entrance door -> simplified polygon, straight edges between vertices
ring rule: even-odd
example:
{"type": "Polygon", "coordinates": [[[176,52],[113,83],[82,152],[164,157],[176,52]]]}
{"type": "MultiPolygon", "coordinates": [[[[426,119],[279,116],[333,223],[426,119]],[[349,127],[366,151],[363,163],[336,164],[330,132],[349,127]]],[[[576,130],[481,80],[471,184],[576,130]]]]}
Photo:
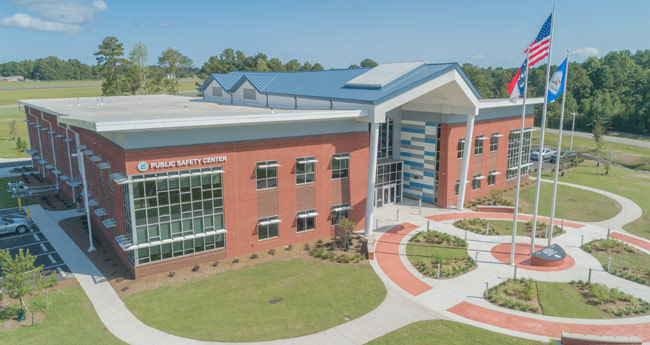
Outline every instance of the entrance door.
{"type": "Polygon", "coordinates": [[[383,199],[384,201],[383,194],[383,189],[381,188],[376,188],[375,193],[375,204],[377,208],[382,207],[384,204],[383,199]]]}

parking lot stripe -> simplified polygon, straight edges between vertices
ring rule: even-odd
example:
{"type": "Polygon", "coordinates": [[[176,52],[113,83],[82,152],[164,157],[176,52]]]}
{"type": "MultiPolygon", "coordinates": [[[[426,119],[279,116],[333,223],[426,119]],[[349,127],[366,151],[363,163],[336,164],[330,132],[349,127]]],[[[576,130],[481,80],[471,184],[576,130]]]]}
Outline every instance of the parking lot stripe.
{"type": "Polygon", "coordinates": [[[56,261],[51,254],[48,254],[48,258],[49,258],[51,262],[55,264],[56,262],[56,261]]]}
{"type": "Polygon", "coordinates": [[[40,239],[37,234],[32,234],[35,240],[36,241],[40,241],[40,239]]]}
{"type": "MultiPolygon", "coordinates": [[[[34,236],[36,235],[33,230],[33,232],[21,234],[17,234],[4,236],[1,238],[0,239],[1,240],[13,239],[16,238],[24,236],[28,236],[30,235],[34,236]]],[[[40,233],[40,231],[36,232],[39,233],[40,233]]],[[[39,238],[38,240],[40,240],[39,238]]]]}
{"type": "MultiPolygon", "coordinates": [[[[47,243],[47,241],[40,241],[42,242],[31,243],[23,244],[25,245],[16,246],[8,248],[2,248],[5,249],[10,250],[19,248],[30,247],[30,246],[40,244],[47,243]]],[[[47,249],[44,250],[47,251],[47,249]]]]}
{"type": "Polygon", "coordinates": [[[44,252],[47,252],[47,247],[43,244],[45,243],[41,242],[40,245],[44,252]]]}

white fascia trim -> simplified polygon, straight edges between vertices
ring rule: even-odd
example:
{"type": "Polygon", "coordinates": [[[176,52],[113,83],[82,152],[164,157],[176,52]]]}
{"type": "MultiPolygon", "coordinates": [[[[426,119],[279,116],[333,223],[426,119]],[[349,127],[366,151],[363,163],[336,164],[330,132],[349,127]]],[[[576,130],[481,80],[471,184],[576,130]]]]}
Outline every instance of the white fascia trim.
{"type": "MultiPolygon", "coordinates": [[[[472,115],[477,115],[478,113],[480,101],[479,100],[461,75],[454,69],[419,86],[405,92],[376,106],[375,109],[375,113],[383,113],[407,103],[412,100],[441,87],[451,82],[456,82],[474,107],[472,115]]],[[[383,120],[377,122],[385,122],[385,117],[383,120]]]]}
{"type": "Polygon", "coordinates": [[[242,115],[222,116],[218,116],[210,118],[184,118],[161,120],[101,122],[97,123],[66,117],[60,117],[58,122],[91,130],[97,132],[139,130],[173,128],[238,125],[245,125],[294,122],[351,119],[362,119],[368,116],[366,110],[342,110],[340,111],[329,111],[325,114],[312,112],[279,114],[242,115]]]}
{"type": "MultiPolygon", "coordinates": [[[[479,102],[479,109],[497,108],[501,107],[522,106],[523,104],[523,99],[519,98],[514,102],[512,102],[507,99],[493,100],[489,100],[485,102],[479,102]]],[[[541,97],[537,97],[535,98],[527,98],[526,105],[530,105],[543,104],[545,99],[541,97]]]]}

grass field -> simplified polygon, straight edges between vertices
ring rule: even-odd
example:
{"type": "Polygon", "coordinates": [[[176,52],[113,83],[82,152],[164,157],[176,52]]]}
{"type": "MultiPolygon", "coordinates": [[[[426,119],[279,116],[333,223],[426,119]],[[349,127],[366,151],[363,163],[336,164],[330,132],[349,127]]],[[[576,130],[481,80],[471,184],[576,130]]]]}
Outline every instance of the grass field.
{"type": "MultiPolygon", "coordinates": [[[[46,319],[32,326],[26,326],[10,331],[0,331],[0,344],[15,344],[46,345],[91,344],[95,345],[112,344],[124,344],[108,331],[104,330],[104,326],[98,317],[90,302],[81,287],[75,286],[54,291],[49,294],[49,309],[44,309],[45,296],[41,295],[30,302],[31,309],[42,311],[46,314],[46,319]]],[[[14,317],[18,306],[14,306],[0,311],[0,322],[10,317],[14,317]]]]}
{"type": "Polygon", "coordinates": [[[12,139],[9,133],[9,122],[16,120],[16,138],[21,137],[28,142],[29,140],[26,123],[22,121],[25,119],[25,114],[20,111],[16,108],[8,108],[4,109],[0,109],[0,158],[9,158],[30,157],[25,153],[19,151],[16,147],[16,141],[12,139]]]}
{"type": "MultiPolygon", "coordinates": [[[[650,239],[650,197],[648,197],[648,191],[650,191],[650,175],[623,168],[612,166],[608,175],[604,175],[604,167],[596,168],[596,162],[590,161],[586,161],[579,166],[566,172],[565,176],[560,178],[560,181],[582,185],[600,189],[614,193],[628,198],[634,201],[642,208],[643,212],[642,216],[638,219],[624,226],[624,229],[635,235],[650,239]]],[[[553,178],[549,172],[548,174],[543,174],[543,178],[549,179],[553,178]]],[[[568,219],[574,219],[569,216],[568,219]]]]}
{"type": "Polygon", "coordinates": [[[0,178],[0,209],[18,207],[17,200],[13,199],[7,190],[7,182],[11,182],[16,180],[16,178],[9,177],[0,178]]]}
{"type": "Polygon", "coordinates": [[[544,315],[553,316],[574,318],[601,319],[611,318],[610,315],[599,308],[588,303],[587,299],[574,287],[567,283],[556,283],[537,281],[537,295],[544,315]]]}
{"type": "MultiPolygon", "coordinates": [[[[92,97],[101,96],[101,81],[57,81],[55,82],[13,83],[5,83],[1,84],[4,88],[15,87],[29,87],[29,89],[15,90],[3,90],[0,87],[0,105],[7,105],[16,104],[17,100],[28,99],[53,98],[63,98],[92,97]],[[52,86],[69,86],[64,88],[46,88],[52,86]],[[71,87],[79,84],[80,87],[71,87]],[[93,86],[84,86],[86,85],[95,85],[93,86]]],[[[196,86],[195,83],[198,79],[185,78],[180,80],[179,91],[181,92],[195,90],[196,86]]]]}
{"type": "Polygon", "coordinates": [[[367,343],[367,345],[387,345],[398,344],[421,345],[444,345],[448,344],[461,345],[489,344],[512,345],[541,345],[542,343],[534,341],[501,334],[464,324],[445,320],[430,320],[428,321],[421,321],[410,324],[367,343]]]}
{"type": "MultiPolygon", "coordinates": [[[[488,220],[490,227],[490,234],[493,235],[493,230],[497,230],[501,235],[512,235],[512,230],[513,222],[510,220],[488,220]]],[[[517,227],[517,236],[532,236],[526,230],[526,222],[518,222],[517,227]]]]}
{"type": "MultiPolygon", "coordinates": [[[[605,220],[611,218],[620,212],[621,206],[614,200],[597,193],[563,185],[558,185],[556,211],[555,215],[557,219],[565,218],[576,221],[595,222],[605,220]]],[[[553,187],[552,183],[541,183],[539,207],[539,214],[543,216],[550,216],[552,200],[552,191],[553,187]]],[[[520,205],[522,212],[532,214],[534,210],[535,185],[533,184],[521,190],[520,199],[520,205]]],[[[515,189],[504,193],[504,198],[514,201],[515,195],[515,189]]],[[[564,179],[559,180],[563,182],[569,182],[564,179]]]]}
{"type": "Polygon", "coordinates": [[[287,338],[318,332],[359,317],[377,307],[386,297],[386,289],[369,265],[353,264],[336,264],[299,260],[264,263],[174,285],[157,288],[134,294],[124,298],[125,305],[143,322],[162,331],[184,337],[203,340],[245,342],[287,338]],[[282,302],[274,304],[268,302],[282,297],[282,302]]]}
{"type": "MultiPolygon", "coordinates": [[[[645,170],[650,170],[650,149],[641,147],[605,141],[604,150],[609,153],[613,162],[618,163],[633,168],[645,170]]],[[[573,150],[579,152],[590,154],[594,154],[595,148],[595,143],[592,138],[574,137],[573,150]]],[[[545,145],[557,147],[558,135],[553,133],[546,133],[545,138],[545,145]]],[[[570,132],[565,132],[563,139],[563,148],[568,150],[570,141],[570,132]]],[[[539,138],[540,132],[533,132],[533,145],[539,144],[539,138]]]]}

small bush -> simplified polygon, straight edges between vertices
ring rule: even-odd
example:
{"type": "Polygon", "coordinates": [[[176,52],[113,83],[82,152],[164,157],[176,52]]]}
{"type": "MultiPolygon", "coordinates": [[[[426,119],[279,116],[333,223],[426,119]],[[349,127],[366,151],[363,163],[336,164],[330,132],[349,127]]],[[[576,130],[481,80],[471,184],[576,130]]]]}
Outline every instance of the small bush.
{"type": "Polygon", "coordinates": [[[268,252],[268,254],[273,255],[275,254],[275,249],[270,249],[268,252]]]}
{"type": "Polygon", "coordinates": [[[217,267],[219,264],[219,260],[215,261],[212,265],[213,267],[217,267]]]}
{"type": "Polygon", "coordinates": [[[199,265],[195,265],[192,269],[192,272],[198,272],[200,270],[200,266],[199,265]]]}
{"type": "Polygon", "coordinates": [[[239,263],[239,259],[235,259],[231,262],[234,264],[239,263]]]}
{"type": "Polygon", "coordinates": [[[250,259],[258,259],[258,257],[259,257],[257,253],[253,254],[250,256],[250,259]]]}
{"type": "Polygon", "coordinates": [[[174,271],[170,271],[168,274],[169,275],[167,276],[171,278],[175,276],[175,272],[174,271]]]}

